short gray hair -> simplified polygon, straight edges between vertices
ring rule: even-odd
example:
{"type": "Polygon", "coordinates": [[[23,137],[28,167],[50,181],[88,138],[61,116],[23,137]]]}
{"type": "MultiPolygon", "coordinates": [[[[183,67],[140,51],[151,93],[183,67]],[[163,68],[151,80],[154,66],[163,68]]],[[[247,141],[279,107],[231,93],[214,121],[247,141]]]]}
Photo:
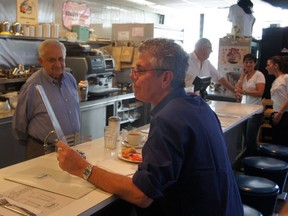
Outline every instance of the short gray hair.
{"type": "Polygon", "coordinates": [[[39,57],[43,57],[45,54],[45,48],[50,45],[55,45],[61,47],[64,58],[66,57],[66,48],[64,44],[59,41],[55,39],[48,39],[40,43],[40,45],[38,47],[38,53],[39,57]]]}
{"type": "Polygon", "coordinates": [[[205,46],[211,46],[211,44],[210,40],[209,40],[206,38],[202,38],[198,40],[195,45],[195,50],[198,50],[205,46]]]}
{"type": "Polygon", "coordinates": [[[163,38],[152,38],[154,39],[149,39],[145,41],[140,45],[138,49],[140,53],[149,52],[151,56],[150,61],[154,68],[167,69],[172,71],[174,75],[174,78],[171,84],[173,88],[185,87],[185,79],[186,71],[188,67],[188,55],[179,44],[175,43],[174,40],[163,38]]]}

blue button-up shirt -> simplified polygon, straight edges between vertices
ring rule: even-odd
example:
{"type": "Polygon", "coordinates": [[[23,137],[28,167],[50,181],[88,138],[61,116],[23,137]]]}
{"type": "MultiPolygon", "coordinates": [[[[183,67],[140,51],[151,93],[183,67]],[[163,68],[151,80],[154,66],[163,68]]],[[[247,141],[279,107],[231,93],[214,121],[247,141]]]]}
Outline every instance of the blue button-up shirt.
{"type": "Polygon", "coordinates": [[[216,115],[205,102],[199,96],[191,95],[186,95],[184,89],[178,89],[173,92],[158,104],[151,112],[152,116],[148,138],[142,150],[143,158],[143,162],[139,165],[138,169],[133,177],[133,182],[148,196],[155,200],[151,206],[146,209],[141,209],[143,215],[179,215],[188,216],[192,215],[207,216],[243,216],[243,207],[228,155],[224,138],[220,124],[216,115]]]}
{"type": "MultiPolygon", "coordinates": [[[[18,141],[25,144],[27,139],[28,135],[43,141],[48,133],[54,129],[45,107],[38,92],[35,87],[37,85],[42,85],[44,90],[63,131],[64,135],[68,135],[80,131],[80,112],[79,99],[76,80],[71,73],[64,72],[61,81],[59,82],[48,75],[48,73],[43,68],[32,74],[20,90],[18,102],[13,118],[12,126],[14,135],[18,141]]],[[[49,137],[48,142],[53,142],[57,136],[54,135],[49,137]]]]}

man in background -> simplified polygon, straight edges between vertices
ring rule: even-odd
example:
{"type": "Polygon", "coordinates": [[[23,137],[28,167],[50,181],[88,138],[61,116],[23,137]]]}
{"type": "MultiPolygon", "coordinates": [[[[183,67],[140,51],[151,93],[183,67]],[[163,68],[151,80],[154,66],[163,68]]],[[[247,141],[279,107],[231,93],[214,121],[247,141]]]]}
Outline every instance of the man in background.
{"type": "Polygon", "coordinates": [[[185,87],[188,88],[193,86],[193,82],[196,77],[197,76],[201,77],[202,76],[207,76],[212,78],[211,82],[219,83],[223,85],[224,87],[233,92],[235,91],[235,87],[218,71],[216,69],[210,62],[208,59],[212,50],[212,45],[210,41],[206,38],[201,38],[196,42],[194,51],[189,55],[189,66],[186,73],[185,83],[185,87]]]}
{"type": "Polygon", "coordinates": [[[79,99],[76,81],[72,74],[64,71],[65,67],[66,48],[63,43],[53,39],[47,39],[38,46],[39,62],[42,67],[41,69],[32,74],[20,90],[18,103],[13,118],[12,127],[14,135],[20,144],[26,145],[26,159],[30,159],[44,154],[45,152],[43,145],[45,141],[49,145],[54,146],[56,136],[53,132],[54,129],[48,114],[39,94],[34,86],[41,85],[45,91],[50,103],[62,129],[65,136],[80,132],[80,114],[79,99]]]}

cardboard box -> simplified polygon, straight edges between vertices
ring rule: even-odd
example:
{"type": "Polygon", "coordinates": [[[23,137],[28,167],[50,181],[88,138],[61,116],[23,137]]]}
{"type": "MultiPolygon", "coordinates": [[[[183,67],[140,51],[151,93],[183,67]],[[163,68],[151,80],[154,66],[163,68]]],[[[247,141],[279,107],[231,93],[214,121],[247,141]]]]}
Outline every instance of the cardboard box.
{"type": "Polygon", "coordinates": [[[77,39],[80,40],[84,41],[88,41],[89,37],[89,31],[88,27],[76,25],[75,25],[73,26],[72,27],[72,32],[76,32],[78,36],[77,39]]]}

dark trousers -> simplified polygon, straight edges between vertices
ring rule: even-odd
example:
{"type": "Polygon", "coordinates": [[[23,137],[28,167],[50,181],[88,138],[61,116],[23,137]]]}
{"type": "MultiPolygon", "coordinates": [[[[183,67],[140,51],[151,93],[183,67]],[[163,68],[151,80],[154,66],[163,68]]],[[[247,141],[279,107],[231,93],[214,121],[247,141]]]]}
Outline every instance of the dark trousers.
{"type": "Polygon", "coordinates": [[[258,145],[257,140],[258,132],[260,127],[263,122],[263,113],[259,113],[261,114],[256,114],[251,117],[245,122],[243,124],[243,129],[244,141],[246,148],[246,154],[251,156],[257,154],[258,145]]]}
{"type": "Polygon", "coordinates": [[[43,141],[38,140],[30,136],[29,136],[27,140],[26,152],[26,156],[25,159],[27,160],[35,158],[43,155],[49,153],[53,152],[55,150],[55,146],[52,144],[48,145],[51,147],[47,149],[44,149],[44,145],[43,141]]]}
{"type": "Polygon", "coordinates": [[[284,112],[281,118],[281,119],[278,124],[272,124],[272,141],[274,144],[287,145],[288,147],[288,112],[284,112]]]}

